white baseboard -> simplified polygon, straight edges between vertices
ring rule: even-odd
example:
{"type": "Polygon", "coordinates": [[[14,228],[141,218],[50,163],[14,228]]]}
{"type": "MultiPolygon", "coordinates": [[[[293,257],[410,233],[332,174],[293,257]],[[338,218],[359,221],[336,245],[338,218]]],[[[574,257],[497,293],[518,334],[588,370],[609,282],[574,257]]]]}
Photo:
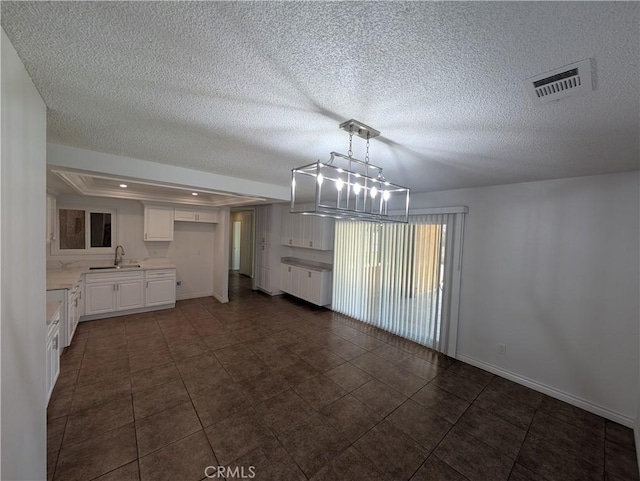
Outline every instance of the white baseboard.
{"type": "Polygon", "coordinates": [[[228,303],[229,301],[228,294],[227,296],[223,296],[217,293],[213,292],[211,295],[220,302],[223,303],[228,303]]]}
{"type": "Polygon", "coordinates": [[[89,321],[108,318],[124,316],[134,314],[150,312],[161,310],[171,309],[175,308],[175,303],[170,304],[148,307],[141,308],[122,311],[115,311],[107,313],[98,314],[90,315],[85,315],[80,318],[79,322],[89,321]]]}
{"type": "Polygon", "coordinates": [[[205,297],[209,297],[214,296],[214,293],[211,291],[208,292],[190,293],[179,295],[176,296],[176,300],[183,300],[196,298],[205,297]]]}
{"type": "MultiPolygon", "coordinates": [[[[620,424],[631,428],[635,427],[636,420],[612,410],[544,384],[527,378],[515,373],[470,357],[462,355],[456,355],[457,359],[479,368],[515,382],[565,402],[620,424]]],[[[639,434],[636,429],[636,443],[638,443],[639,434]]]]}
{"type": "Polygon", "coordinates": [[[634,432],[635,444],[636,448],[637,462],[640,469],[640,427],[638,424],[635,427],[634,432]]]}

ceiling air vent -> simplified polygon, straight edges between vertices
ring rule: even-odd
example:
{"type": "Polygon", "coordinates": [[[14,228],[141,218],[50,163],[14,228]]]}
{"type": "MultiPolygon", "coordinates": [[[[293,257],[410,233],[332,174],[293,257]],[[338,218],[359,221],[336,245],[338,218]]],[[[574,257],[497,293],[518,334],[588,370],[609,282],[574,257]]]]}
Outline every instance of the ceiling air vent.
{"type": "Polygon", "coordinates": [[[527,79],[523,81],[526,91],[535,104],[541,104],[561,99],[565,97],[584,94],[592,90],[591,59],[586,59],[579,62],[542,74],[527,79]]]}

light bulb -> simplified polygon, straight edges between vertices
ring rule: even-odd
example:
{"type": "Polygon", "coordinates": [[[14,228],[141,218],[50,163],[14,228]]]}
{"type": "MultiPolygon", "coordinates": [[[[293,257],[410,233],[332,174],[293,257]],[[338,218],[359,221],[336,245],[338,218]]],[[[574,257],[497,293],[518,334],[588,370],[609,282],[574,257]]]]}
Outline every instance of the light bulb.
{"type": "Polygon", "coordinates": [[[122,188],[127,188],[127,184],[120,184],[119,186],[122,188]]]}
{"type": "Polygon", "coordinates": [[[321,186],[323,182],[323,175],[321,174],[319,174],[317,178],[317,184],[321,186]]]}
{"type": "Polygon", "coordinates": [[[194,196],[198,196],[198,193],[196,192],[192,192],[192,194],[190,195],[194,196]]]}
{"type": "Polygon", "coordinates": [[[342,179],[338,179],[336,182],[336,187],[338,191],[341,191],[344,185],[344,183],[342,179]]]}
{"type": "Polygon", "coordinates": [[[378,192],[377,188],[374,186],[373,186],[370,191],[371,198],[375,198],[378,192]]]}
{"type": "Polygon", "coordinates": [[[388,191],[383,191],[383,197],[384,201],[388,201],[388,200],[390,197],[390,192],[388,191]]]}
{"type": "Polygon", "coordinates": [[[355,183],[353,187],[353,190],[356,195],[360,194],[361,186],[359,183],[355,183]]]}

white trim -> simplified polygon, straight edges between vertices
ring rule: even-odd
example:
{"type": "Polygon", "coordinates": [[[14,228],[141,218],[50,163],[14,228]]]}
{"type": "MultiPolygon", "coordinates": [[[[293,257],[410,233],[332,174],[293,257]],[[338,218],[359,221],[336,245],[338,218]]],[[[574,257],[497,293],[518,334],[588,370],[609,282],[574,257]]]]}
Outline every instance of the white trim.
{"type": "Polygon", "coordinates": [[[634,432],[635,443],[636,449],[637,463],[640,469],[640,449],[636,448],[640,446],[640,428],[637,424],[634,430],[634,432]]]}
{"type": "Polygon", "coordinates": [[[209,291],[207,292],[203,292],[184,294],[180,295],[176,297],[176,300],[184,300],[197,298],[206,297],[210,297],[214,296],[214,295],[213,291],[209,291]]]}
{"type": "MultiPolygon", "coordinates": [[[[627,416],[599,405],[544,384],[530,379],[504,369],[464,355],[457,355],[457,359],[479,368],[515,382],[522,385],[590,412],[628,427],[633,428],[636,420],[627,416]]],[[[638,440],[638,434],[636,434],[636,443],[638,440]]]]}
{"type": "Polygon", "coordinates": [[[172,309],[175,308],[175,303],[166,304],[157,306],[145,307],[127,310],[122,310],[90,315],[85,315],[80,318],[78,322],[82,322],[115,317],[134,314],[150,312],[160,310],[172,309]]]}
{"type": "Polygon", "coordinates": [[[455,215],[455,233],[453,249],[454,249],[453,255],[452,278],[449,285],[451,289],[449,313],[448,338],[446,352],[449,356],[454,356],[457,351],[457,339],[459,320],[460,292],[461,292],[461,269],[464,240],[464,233],[465,215],[455,215]]]}
{"type": "MultiPolygon", "coordinates": [[[[409,209],[409,217],[416,215],[424,215],[460,213],[468,213],[468,206],[452,206],[450,207],[441,207],[429,208],[409,209]]],[[[394,210],[389,212],[389,216],[405,216],[405,210],[394,210]]]]}
{"type": "Polygon", "coordinates": [[[213,297],[222,303],[228,303],[229,301],[228,295],[226,296],[222,296],[214,292],[213,295],[213,297]]]}

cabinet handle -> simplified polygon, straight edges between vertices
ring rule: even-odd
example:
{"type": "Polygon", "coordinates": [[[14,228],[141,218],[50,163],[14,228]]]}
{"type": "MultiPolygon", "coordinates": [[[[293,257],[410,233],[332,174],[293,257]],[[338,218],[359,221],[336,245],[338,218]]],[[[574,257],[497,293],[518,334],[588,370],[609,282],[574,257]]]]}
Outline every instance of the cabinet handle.
{"type": "Polygon", "coordinates": [[[116,290],[119,291],[119,284],[116,284],[116,290]]]}
{"type": "Polygon", "coordinates": [[[115,291],[116,290],[116,286],[114,283],[112,286],[112,290],[115,291]]]}
{"type": "Polygon", "coordinates": [[[311,278],[312,277],[312,273],[310,272],[308,272],[308,277],[311,278]]]}
{"type": "Polygon", "coordinates": [[[313,247],[313,241],[309,241],[309,246],[312,247],[313,247]]]}
{"type": "Polygon", "coordinates": [[[148,290],[149,286],[149,281],[147,281],[146,283],[146,287],[148,290]]]}

